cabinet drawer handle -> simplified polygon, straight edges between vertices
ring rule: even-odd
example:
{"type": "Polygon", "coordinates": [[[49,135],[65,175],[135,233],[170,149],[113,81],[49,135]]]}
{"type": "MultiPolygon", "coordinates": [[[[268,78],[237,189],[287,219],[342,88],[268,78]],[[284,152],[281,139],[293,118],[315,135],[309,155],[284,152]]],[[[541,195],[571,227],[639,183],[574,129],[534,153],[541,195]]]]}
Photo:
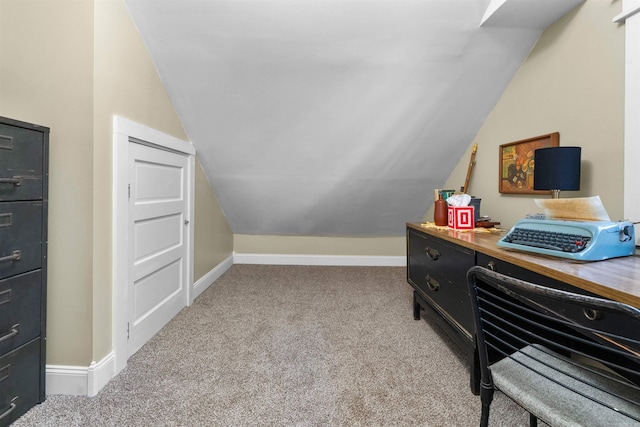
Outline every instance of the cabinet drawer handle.
{"type": "Polygon", "coordinates": [[[492,271],[495,271],[495,263],[492,261],[490,261],[487,265],[487,267],[486,268],[492,271]]]}
{"type": "Polygon", "coordinates": [[[434,249],[427,247],[425,251],[429,258],[434,261],[438,259],[440,256],[440,252],[435,249],[434,249]]]}
{"type": "Polygon", "coordinates": [[[430,291],[438,291],[440,286],[439,282],[434,279],[429,275],[427,275],[425,279],[426,284],[430,291]]]}
{"type": "Polygon", "coordinates": [[[21,250],[17,250],[12,252],[12,254],[4,257],[0,257],[0,263],[7,262],[12,262],[19,261],[21,257],[21,250]]]}
{"type": "Polygon", "coordinates": [[[17,406],[17,404],[15,403],[17,399],[17,396],[13,398],[8,409],[0,415],[0,421],[4,418],[8,416],[17,406]]]}
{"type": "Polygon", "coordinates": [[[13,325],[10,331],[4,335],[0,337],[0,343],[1,343],[10,339],[15,336],[19,333],[19,324],[15,324],[17,325],[13,325]]]}
{"type": "Polygon", "coordinates": [[[602,316],[601,312],[597,310],[593,309],[584,308],[583,311],[584,316],[588,319],[588,320],[593,321],[600,319],[602,316]]]}
{"type": "Polygon", "coordinates": [[[0,292],[0,305],[7,304],[5,303],[10,303],[12,300],[12,289],[10,288],[4,291],[0,292]]]}
{"type": "Polygon", "coordinates": [[[0,184],[12,184],[15,186],[20,186],[22,182],[22,178],[18,177],[13,177],[11,178],[0,178],[0,184]]]}

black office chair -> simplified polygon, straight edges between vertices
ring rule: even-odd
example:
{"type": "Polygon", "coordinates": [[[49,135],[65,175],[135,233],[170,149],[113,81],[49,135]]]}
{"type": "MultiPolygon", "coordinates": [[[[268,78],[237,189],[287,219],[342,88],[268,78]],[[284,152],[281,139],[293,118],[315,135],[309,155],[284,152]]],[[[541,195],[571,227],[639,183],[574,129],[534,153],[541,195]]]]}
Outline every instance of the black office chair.
{"type": "Polygon", "coordinates": [[[482,411],[480,425],[487,426],[494,390],[499,390],[530,413],[530,426],[536,426],[538,419],[552,426],[640,426],[640,310],[618,302],[553,289],[509,277],[481,267],[473,267],[466,273],[474,312],[477,345],[481,370],[481,391],[482,411]]]}

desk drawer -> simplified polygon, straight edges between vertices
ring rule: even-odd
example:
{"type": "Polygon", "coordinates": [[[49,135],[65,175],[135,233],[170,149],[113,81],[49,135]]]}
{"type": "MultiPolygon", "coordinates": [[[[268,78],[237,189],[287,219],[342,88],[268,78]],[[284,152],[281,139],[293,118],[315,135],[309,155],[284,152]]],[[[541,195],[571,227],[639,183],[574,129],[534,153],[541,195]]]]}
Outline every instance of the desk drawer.
{"type": "Polygon", "coordinates": [[[435,273],[426,272],[422,282],[416,278],[416,285],[421,291],[426,301],[443,317],[451,324],[454,325],[470,339],[474,330],[473,315],[470,300],[468,293],[463,291],[460,287],[449,282],[443,277],[435,273]]]}
{"type": "MultiPolygon", "coordinates": [[[[536,301],[540,304],[576,323],[582,326],[589,327],[596,327],[608,332],[616,333],[636,339],[640,341],[640,331],[632,330],[629,326],[628,322],[613,315],[584,310],[578,307],[573,307],[568,308],[549,299],[536,301]]],[[[544,286],[552,288],[594,297],[602,298],[602,297],[560,281],[553,279],[547,277],[506,262],[478,253],[478,265],[484,267],[490,267],[495,271],[516,278],[544,286]]],[[[597,338],[593,336],[591,338],[597,338]]]]}
{"type": "Polygon", "coordinates": [[[40,370],[40,340],[37,339],[0,358],[0,426],[7,426],[21,416],[30,408],[39,402],[40,370]]]}
{"type": "MultiPolygon", "coordinates": [[[[475,265],[475,252],[461,246],[451,244],[446,241],[422,234],[409,230],[408,235],[408,251],[409,255],[408,266],[408,273],[410,280],[415,271],[421,272],[425,269],[433,274],[437,274],[448,282],[459,288],[460,291],[468,295],[466,283],[466,273],[468,269],[475,265]]],[[[417,279],[422,281],[423,277],[417,277],[417,279]]]]}
{"type": "Polygon", "coordinates": [[[501,260],[496,259],[482,253],[478,253],[477,258],[477,265],[483,267],[491,269],[499,273],[541,285],[556,289],[560,289],[585,295],[597,296],[596,295],[580,289],[563,282],[550,278],[501,260]]]}
{"type": "Polygon", "coordinates": [[[29,200],[42,199],[43,189],[43,160],[44,134],[38,131],[0,123],[0,201],[29,200]]]}
{"type": "Polygon", "coordinates": [[[41,319],[40,307],[41,299],[41,269],[32,272],[12,277],[8,279],[0,280],[0,354],[3,354],[33,339],[40,335],[41,319]]]}
{"type": "Polygon", "coordinates": [[[42,261],[42,224],[43,206],[41,201],[34,202],[0,202],[0,278],[6,277],[40,268],[42,261]]]}
{"type": "Polygon", "coordinates": [[[475,253],[463,247],[450,244],[448,242],[409,230],[408,235],[408,281],[416,288],[420,290],[426,301],[453,325],[470,338],[474,329],[471,305],[466,282],[466,271],[475,264],[475,253]]]}

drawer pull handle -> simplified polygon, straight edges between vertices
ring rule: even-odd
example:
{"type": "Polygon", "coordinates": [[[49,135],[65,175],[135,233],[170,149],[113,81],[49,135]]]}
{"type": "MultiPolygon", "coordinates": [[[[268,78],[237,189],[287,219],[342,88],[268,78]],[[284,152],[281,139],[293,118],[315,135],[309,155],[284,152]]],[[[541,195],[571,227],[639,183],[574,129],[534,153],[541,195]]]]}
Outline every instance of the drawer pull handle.
{"type": "Polygon", "coordinates": [[[487,269],[492,270],[490,271],[495,271],[495,263],[492,261],[490,261],[487,265],[487,269]]]}
{"type": "Polygon", "coordinates": [[[12,299],[12,289],[10,288],[4,291],[0,292],[0,305],[7,304],[5,303],[10,303],[12,299]]]}
{"type": "Polygon", "coordinates": [[[425,251],[429,258],[434,261],[438,259],[440,256],[440,252],[435,249],[434,249],[427,247],[425,251]]]}
{"type": "Polygon", "coordinates": [[[12,225],[12,220],[13,214],[11,213],[3,213],[1,214],[0,215],[0,228],[4,228],[11,227],[12,225]]]}
{"type": "Polygon", "coordinates": [[[4,418],[8,416],[17,406],[16,402],[17,398],[17,396],[13,398],[8,409],[0,415],[0,421],[4,418]]]}
{"type": "Polygon", "coordinates": [[[0,337],[0,343],[1,343],[10,339],[17,335],[19,332],[19,324],[15,324],[17,325],[12,326],[11,330],[7,333],[4,335],[0,337]]]}
{"type": "Polygon", "coordinates": [[[425,279],[426,284],[430,291],[438,291],[440,286],[439,282],[434,279],[429,275],[427,275],[425,279]]]}
{"type": "Polygon", "coordinates": [[[21,257],[21,250],[17,250],[12,252],[12,254],[4,257],[0,257],[0,263],[7,262],[12,262],[19,261],[21,257]]]}
{"type": "Polygon", "coordinates": [[[593,309],[584,308],[583,311],[584,316],[588,319],[588,320],[593,321],[600,319],[602,316],[601,312],[597,310],[593,309]]]}
{"type": "Polygon", "coordinates": [[[22,182],[22,178],[18,177],[13,177],[11,178],[0,178],[0,184],[12,184],[15,186],[20,186],[22,182]]]}
{"type": "Polygon", "coordinates": [[[9,364],[1,368],[0,369],[0,382],[4,381],[5,379],[9,378],[10,374],[10,371],[11,365],[9,364]]]}

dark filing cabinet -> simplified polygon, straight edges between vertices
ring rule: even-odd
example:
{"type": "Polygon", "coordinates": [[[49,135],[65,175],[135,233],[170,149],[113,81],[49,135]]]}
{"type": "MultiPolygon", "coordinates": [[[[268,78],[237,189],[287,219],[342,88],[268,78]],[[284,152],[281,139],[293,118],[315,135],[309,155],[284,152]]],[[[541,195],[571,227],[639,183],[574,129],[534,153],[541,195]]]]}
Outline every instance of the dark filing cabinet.
{"type": "Polygon", "coordinates": [[[48,181],[48,158],[49,128],[0,117],[0,426],[6,426],[10,424],[32,407],[45,400],[45,374],[47,247],[48,181]]]}

